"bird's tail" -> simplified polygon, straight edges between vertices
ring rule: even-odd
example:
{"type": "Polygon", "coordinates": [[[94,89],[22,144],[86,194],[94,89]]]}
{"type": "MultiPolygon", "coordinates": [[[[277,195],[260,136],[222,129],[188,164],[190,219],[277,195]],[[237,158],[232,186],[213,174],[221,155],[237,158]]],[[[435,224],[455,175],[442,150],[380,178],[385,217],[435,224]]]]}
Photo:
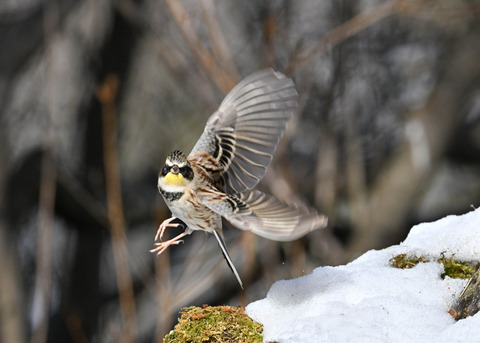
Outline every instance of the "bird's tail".
{"type": "Polygon", "coordinates": [[[243,284],[239,275],[228,253],[225,242],[223,239],[216,230],[212,230],[215,236],[222,251],[223,255],[227,262],[230,268],[236,277],[242,289],[243,289],[243,284]]]}

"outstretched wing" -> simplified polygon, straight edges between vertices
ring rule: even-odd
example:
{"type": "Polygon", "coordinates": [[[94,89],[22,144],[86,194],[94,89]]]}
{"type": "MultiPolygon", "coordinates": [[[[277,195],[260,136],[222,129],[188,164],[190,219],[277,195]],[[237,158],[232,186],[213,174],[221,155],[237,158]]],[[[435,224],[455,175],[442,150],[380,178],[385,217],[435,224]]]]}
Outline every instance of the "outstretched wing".
{"type": "MultiPolygon", "coordinates": [[[[225,190],[229,193],[240,193],[255,186],[263,177],[272,159],[273,154],[289,120],[297,108],[297,93],[293,81],[282,74],[269,69],[257,72],[249,76],[239,83],[225,98],[218,109],[209,119],[202,135],[194,147],[189,157],[203,153],[211,155],[216,161],[220,169],[220,174],[224,180],[225,190]]],[[[198,159],[201,164],[202,159],[198,159]]]]}
{"type": "Polygon", "coordinates": [[[316,229],[324,228],[327,224],[327,218],[311,209],[295,206],[286,205],[270,195],[255,190],[245,192],[238,195],[232,195],[221,193],[203,193],[197,194],[201,202],[209,208],[223,216],[233,225],[242,230],[247,230],[265,238],[278,241],[291,241],[299,238],[316,229]]]}

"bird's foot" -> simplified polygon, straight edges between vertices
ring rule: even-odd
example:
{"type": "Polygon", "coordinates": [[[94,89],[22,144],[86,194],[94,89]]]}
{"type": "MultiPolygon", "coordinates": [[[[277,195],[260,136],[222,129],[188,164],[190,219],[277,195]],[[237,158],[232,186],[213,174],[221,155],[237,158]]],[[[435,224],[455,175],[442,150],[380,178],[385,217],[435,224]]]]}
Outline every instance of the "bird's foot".
{"type": "MultiPolygon", "coordinates": [[[[155,248],[150,250],[150,252],[154,253],[158,253],[156,254],[159,255],[163,252],[171,245],[177,245],[184,241],[183,240],[179,239],[189,234],[187,232],[183,232],[183,233],[175,237],[174,238],[164,242],[155,243],[155,248]]],[[[176,224],[177,226],[180,224],[176,224]]]]}
{"type": "Polygon", "coordinates": [[[175,223],[170,223],[174,220],[178,218],[174,217],[171,217],[163,222],[162,223],[159,227],[155,236],[155,241],[158,239],[162,240],[161,239],[167,227],[177,227],[182,225],[183,224],[175,223]]]}

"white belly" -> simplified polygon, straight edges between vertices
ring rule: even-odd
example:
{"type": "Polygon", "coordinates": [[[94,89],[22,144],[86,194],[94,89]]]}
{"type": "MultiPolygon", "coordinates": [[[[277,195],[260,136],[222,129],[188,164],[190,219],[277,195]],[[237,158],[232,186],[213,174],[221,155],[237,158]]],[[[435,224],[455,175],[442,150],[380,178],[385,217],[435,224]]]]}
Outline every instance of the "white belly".
{"type": "Polygon", "coordinates": [[[221,216],[206,207],[201,207],[202,216],[195,214],[199,214],[198,209],[193,206],[191,202],[186,201],[182,198],[172,204],[167,204],[173,216],[179,218],[187,225],[188,229],[193,230],[198,230],[203,231],[210,232],[214,231],[216,225],[221,229],[221,216]],[[203,217],[207,214],[208,221],[203,217]]]}

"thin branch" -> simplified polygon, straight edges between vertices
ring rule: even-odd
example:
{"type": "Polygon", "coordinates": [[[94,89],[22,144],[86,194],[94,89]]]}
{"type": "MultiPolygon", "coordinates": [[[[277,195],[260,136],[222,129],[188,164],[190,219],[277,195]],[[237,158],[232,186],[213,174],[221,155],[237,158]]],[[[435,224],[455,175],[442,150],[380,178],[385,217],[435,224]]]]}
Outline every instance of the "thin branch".
{"type": "MultiPolygon", "coordinates": [[[[16,259],[11,238],[7,235],[6,224],[4,220],[0,219],[0,259],[2,266],[0,269],[0,319],[0,342],[26,342],[25,337],[25,328],[22,307],[22,292],[20,272],[21,269],[16,259]]],[[[4,179],[0,175],[0,182],[4,184],[4,179]]],[[[4,214],[3,208],[1,211],[4,214]]]]}
{"type": "Polygon", "coordinates": [[[187,43],[190,49],[196,57],[203,68],[222,92],[226,93],[234,87],[237,80],[236,80],[219,66],[216,60],[198,37],[193,26],[189,15],[179,0],[165,0],[165,2],[182,35],[187,43]]]}
{"type": "Polygon", "coordinates": [[[262,65],[266,67],[274,67],[276,58],[275,53],[275,40],[274,38],[277,32],[277,19],[270,13],[268,13],[268,17],[264,19],[263,26],[263,31],[262,54],[262,65]]]}
{"type": "Polygon", "coordinates": [[[35,289],[39,291],[41,316],[40,321],[35,329],[31,338],[31,343],[39,343],[46,342],[48,327],[50,308],[51,288],[52,266],[52,250],[53,234],[54,208],[56,189],[56,171],[51,151],[47,147],[42,158],[39,205],[38,233],[37,250],[37,263],[35,283],[35,289]]]}
{"type": "Polygon", "coordinates": [[[322,54],[349,38],[357,34],[361,31],[369,27],[375,23],[391,16],[402,10],[410,10],[413,5],[412,1],[404,0],[388,0],[374,7],[367,11],[356,16],[333,29],[318,42],[303,52],[296,55],[290,62],[284,71],[286,75],[291,75],[303,67],[318,55],[322,54]]]}
{"type": "Polygon", "coordinates": [[[125,331],[123,338],[125,342],[132,342],[136,341],[137,326],[136,321],[135,300],[130,271],[129,266],[129,256],[126,242],[125,223],[121,194],[117,137],[117,128],[115,104],[115,99],[117,94],[119,81],[115,75],[109,74],[106,78],[103,85],[101,85],[97,91],[97,96],[102,106],[104,160],[107,200],[107,209],[111,232],[114,257],[121,309],[125,331]]]}
{"type": "Polygon", "coordinates": [[[212,44],[213,52],[216,59],[220,63],[221,68],[225,70],[235,83],[240,82],[240,77],[229,49],[224,35],[216,15],[215,9],[215,5],[212,0],[198,0],[200,6],[211,44],[212,44]]]}

